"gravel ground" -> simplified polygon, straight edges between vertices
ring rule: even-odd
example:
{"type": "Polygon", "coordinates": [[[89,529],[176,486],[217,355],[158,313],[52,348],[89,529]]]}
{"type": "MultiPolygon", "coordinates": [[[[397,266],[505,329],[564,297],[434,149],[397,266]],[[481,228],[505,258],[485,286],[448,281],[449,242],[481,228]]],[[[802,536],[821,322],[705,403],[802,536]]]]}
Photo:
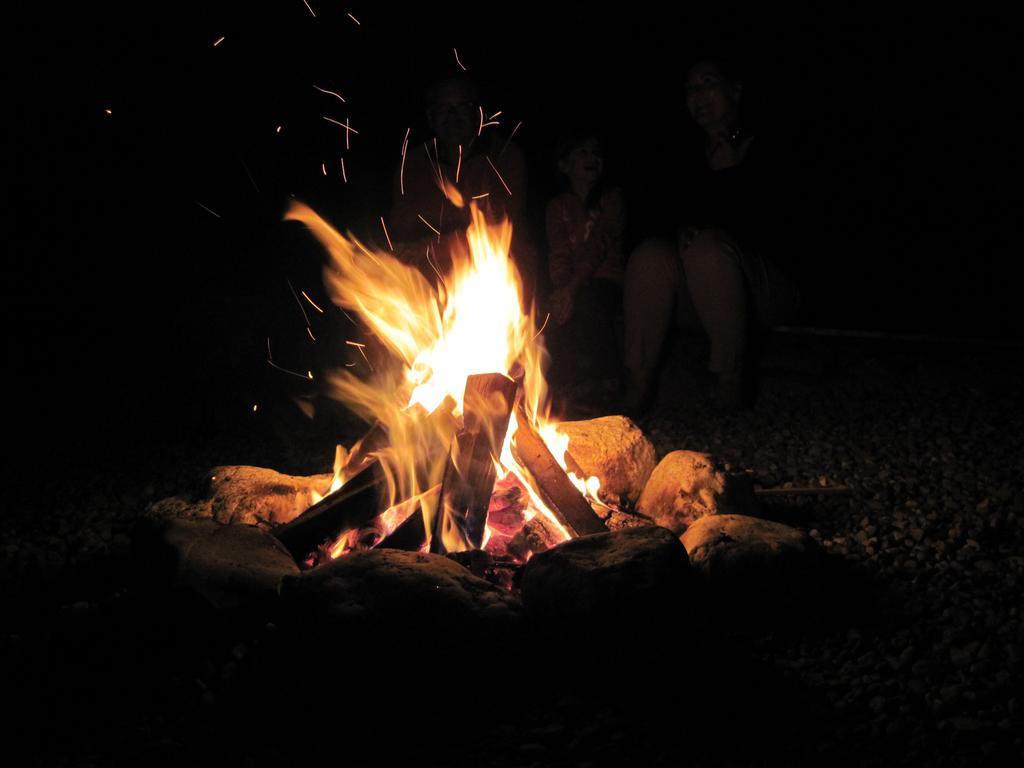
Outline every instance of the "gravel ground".
{"type": "MultiPolygon", "coordinates": [[[[845,579],[801,625],[715,635],[714,659],[731,667],[718,678],[700,670],[706,659],[682,653],[678,638],[666,638],[662,648],[608,648],[606,669],[576,675],[566,659],[539,660],[529,682],[490,673],[484,691],[454,697],[488,713],[479,723],[425,740],[417,762],[441,765],[708,765],[819,764],[947,766],[1024,763],[1024,717],[1018,687],[1024,646],[1020,591],[1024,561],[1024,416],[1019,403],[1024,367],[1017,349],[787,337],[770,348],[755,410],[721,415],[698,387],[682,386],[682,401],[654,412],[642,424],[661,453],[681,447],[721,454],[736,469],[750,469],[762,487],[847,485],[853,494],[766,504],[765,515],[806,529],[832,554],[845,579]],[[697,709],[718,717],[719,730],[693,726],[697,709]]],[[[1,640],[5,670],[20,705],[12,723],[40,765],[292,763],[273,734],[278,712],[244,711],[261,655],[274,646],[274,626],[225,626],[197,620],[195,607],[152,600],[132,574],[130,530],[145,501],[173,494],[210,465],[248,462],[302,475],[328,469],[335,429],[303,423],[284,405],[253,412],[227,400],[194,419],[131,417],[137,432],[112,432],[105,444],[57,472],[49,455],[17,485],[32,491],[10,501],[0,528],[4,611],[1,640]]],[[[327,752],[356,765],[350,746],[359,736],[343,726],[308,738],[311,760],[327,752]]],[[[393,697],[405,714],[425,705],[405,689],[393,697]]],[[[423,694],[431,689],[418,674],[408,687],[423,694]]],[[[302,696],[279,707],[302,707],[302,696]]]]}

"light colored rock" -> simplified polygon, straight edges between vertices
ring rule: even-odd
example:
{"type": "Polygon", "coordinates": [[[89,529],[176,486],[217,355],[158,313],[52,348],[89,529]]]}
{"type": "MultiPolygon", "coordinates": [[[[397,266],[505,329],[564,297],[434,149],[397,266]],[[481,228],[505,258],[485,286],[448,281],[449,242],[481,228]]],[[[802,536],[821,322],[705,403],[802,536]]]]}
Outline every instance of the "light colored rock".
{"type": "Polygon", "coordinates": [[[152,521],[137,528],[134,544],[139,563],[148,578],[180,588],[188,588],[203,596],[208,603],[219,610],[229,612],[267,604],[275,600],[281,580],[286,576],[298,575],[299,569],[286,549],[269,534],[253,526],[241,525],[221,525],[209,520],[176,520],[152,521]]]}
{"type": "Polygon", "coordinates": [[[690,451],[678,450],[666,455],[652,472],[637,502],[637,511],[664,527],[678,534],[706,515],[735,514],[756,515],[758,507],[749,478],[745,475],[726,472],[722,462],[709,454],[690,451]]]}
{"type": "Polygon", "coordinates": [[[777,522],[742,515],[720,514],[703,517],[688,528],[681,538],[695,571],[705,580],[712,606],[720,614],[730,618],[743,620],[786,616],[795,610],[807,607],[821,592],[824,579],[824,557],[816,542],[804,532],[777,522]]]}
{"type": "Polygon", "coordinates": [[[173,497],[156,502],[147,508],[145,515],[160,519],[211,519],[221,524],[238,523],[257,526],[266,529],[289,522],[315,502],[315,494],[324,495],[329,488],[332,476],[328,474],[305,477],[285,475],[269,469],[249,466],[221,466],[210,470],[206,475],[204,496],[196,501],[181,497],[173,497]]]}
{"type": "Polygon", "coordinates": [[[581,421],[562,422],[557,429],[569,437],[568,452],[586,475],[598,477],[601,483],[600,495],[605,501],[618,504],[621,497],[633,502],[638,499],[656,463],[656,453],[653,445],[636,424],[626,417],[616,415],[581,421]]]}

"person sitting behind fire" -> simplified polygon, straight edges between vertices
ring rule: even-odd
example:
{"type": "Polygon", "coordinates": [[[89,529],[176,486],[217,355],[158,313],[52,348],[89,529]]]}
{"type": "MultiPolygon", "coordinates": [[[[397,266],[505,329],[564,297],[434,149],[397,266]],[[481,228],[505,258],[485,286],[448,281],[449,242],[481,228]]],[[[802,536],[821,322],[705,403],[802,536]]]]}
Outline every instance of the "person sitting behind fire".
{"type": "Polygon", "coordinates": [[[621,370],[621,360],[614,319],[621,307],[623,271],[623,236],[625,225],[625,206],[622,190],[606,182],[604,171],[604,154],[601,142],[592,131],[573,130],[563,135],[558,146],[557,167],[563,181],[564,191],[549,202],[546,211],[549,276],[552,288],[549,302],[551,315],[546,335],[552,354],[551,380],[556,389],[579,388],[583,385],[595,385],[617,395],[621,370]]]}
{"type": "Polygon", "coordinates": [[[691,172],[680,176],[684,193],[678,209],[684,225],[678,227],[676,241],[653,238],[640,244],[627,262],[624,287],[625,357],[628,381],[625,409],[640,413],[651,398],[656,369],[674,315],[678,325],[703,328],[710,341],[709,370],[717,376],[719,402],[731,409],[749,405],[748,333],[758,326],[764,328],[791,320],[799,306],[799,291],[794,281],[777,265],[796,250],[797,227],[782,223],[795,211],[782,200],[793,175],[792,162],[772,166],[765,140],[748,131],[739,118],[743,84],[722,61],[704,58],[689,68],[684,86],[687,110],[703,135],[703,149],[691,172]]]}
{"type": "Polygon", "coordinates": [[[432,260],[444,271],[447,261],[449,239],[466,229],[470,222],[470,201],[476,202],[492,224],[506,218],[513,224],[512,257],[519,269],[527,294],[533,283],[535,252],[524,224],[527,177],[523,155],[519,148],[494,127],[486,125],[480,110],[477,87],[467,75],[441,77],[426,91],[426,118],[431,135],[423,144],[405,147],[403,160],[394,176],[391,211],[387,223],[396,252],[406,263],[417,264],[428,276],[434,273],[427,261],[432,260]],[[442,181],[457,189],[465,205],[458,207],[442,190],[442,181]]]}

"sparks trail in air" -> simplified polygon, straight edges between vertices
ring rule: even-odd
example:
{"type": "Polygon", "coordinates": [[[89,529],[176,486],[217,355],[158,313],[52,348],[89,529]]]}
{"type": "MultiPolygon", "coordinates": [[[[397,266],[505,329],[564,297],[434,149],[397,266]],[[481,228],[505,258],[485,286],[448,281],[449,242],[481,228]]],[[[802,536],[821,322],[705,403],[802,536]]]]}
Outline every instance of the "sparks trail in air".
{"type": "Polygon", "coordinates": [[[347,177],[344,156],[340,160],[342,178],[344,183],[347,183],[347,177]]]}
{"type": "Polygon", "coordinates": [[[108,108],[107,108],[103,111],[108,115],[112,115],[112,109],[108,108]]]}
{"type": "Polygon", "coordinates": [[[550,312],[546,314],[544,322],[533,338],[534,340],[541,335],[549,321],[551,316],[550,312]]]}
{"type": "Polygon", "coordinates": [[[257,193],[261,194],[260,190],[254,179],[253,175],[242,157],[239,155],[239,160],[249,179],[257,193]]]}
{"type": "Polygon", "coordinates": [[[493,163],[489,157],[485,156],[489,165],[503,186],[510,197],[512,196],[512,192],[493,163]]]}
{"type": "Polygon", "coordinates": [[[372,364],[369,360],[364,351],[365,345],[360,343],[350,341],[346,341],[346,344],[355,347],[360,353],[366,362],[369,367],[371,372],[373,372],[374,368],[372,364]]]}
{"type": "Polygon", "coordinates": [[[321,164],[322,173],[325,177],[327,175],[326,166],[325,162],[321,164]]]}
{"type": "Polygon", "coordinates": [[[290,280],[286,280],[286,281],[297,304],[304,318],[306,327],[310,328],[310,320],[295,290],[293,285],[290,280]]]}
{"type": "Polygon", "coordinates": [[[219,46],[225,39],[225,36],[222,36],[216,40],[212,45],[215,47],[219,46]]]}
{"type": "Polygon", "coordinates": [[[347,13],[347,15],[357,26],[361,26],[361,22],[351,13],[347,13]]]}
{"type": "Polygon", "coordinates": [[[498,154],[498,159],[500,159],[506,150],[510,143],[512,139],[515,135],[523,123],[522,121],[519,121],[514,128],[505,142],[501,150],[498,154]]]}
{"type": "Polygon", "coordinates": [[[485,198],[489,197],[489,193],[481,193],[483,194],[476,195],[471,197],[472,200],[476,200],[485,198]]]}
{"type": "Polygon", "coordinates": [[[312,307],[322,314],[324,314],[324,310],[315,303],[304,290],[300,293],[307,301],[312,307]]]}
{"type": "Polygon", "coordinates": [[[463,151],[461,143],[458,147],[458,161],[456,169],[455,179],[455,183],[458,184],[459,182],[462,161],[463,151]]]}
{"type": "Polygon", "coordinates": [[[426,144],[423,145],[430,164],[432,169],[437,177],[439,186],[443,191],[444,185],[444,178],[442,173],[439,159],[435,163],[435,157],[439,158],[439,156],[436,137],[433,140],[434,152],[434,156],[432,157],[426,144]]]}
{"type": "Polygon", "coordinates": [[[462,63],[460,59],[459,54],[456,48],[453,48],[454,55],[458,66],[464,71],[468,71],[467,70],[466,66],[462,63]]]}
{"type": "Polygon", "coordinates": [[[314,84],[313,83],[313,87],[319,92],[333,96],[340,100],[343,103],[347,103],[345,98],[339,93],[328,89],[322,88],[314,84]]]}
{"type": "Polygon", "coordinates": [[[308,2],[308,0],[303,0],[304,3],[307,8],[313,17],[316,18],[317,16],[315,12],[308,2]]]}
{"type": "Polygon", "coordinates": [[[275,363],[272,358],[270,342],[270,338],[268,335],[267,340],[267,363],[275,369],[287,374],[306,380],[312,380],[312,373],[308,371],[305,375],[285,368],[275,363]]]}
{"type": "Polygon", "coordinates": [[[408,143],[411,127],[406,130],[406,132],[403,140],[401,152],[400,179],[400,192],[403,197],[404,195],[404,169],[408,143]]]}
{"type": "Polygon", "coordinates": [[[209,208],[200,202],[195,199],[194,203],[212,215],[219,219],[223,218],[214,211],[209,208]]]}
{"type": "Polygon", "coordinates": [[[503,110],[499,110],[499,111],[488,117],[488,121],[492,121],[496,119],[498,117],[503,114],[503,110]]]}
{"type": "Polygon", "coordinates": [[[390,250],[394,253],[394,249],[391,241],[389,235],[385,222],[384,217],[381,215],[380,219],[383,230],[390,250]]]}
{"type": "Polygon", "coordinates": [[[482,131],[484,126],[484,114],[483,107],[479,105],[479,121],[478,136],[482,135],[482,131]]]}
{"type": "Polygon", "coordinates": [[[349,149],[349,134],[353,133],[358,135],[359,131],[353,128],[349,124],[349,117],[343,124],[342,122],[327,116],[322,116],[323,119],[346,130],[346,149],[349,149]]]}
{"type": "Polygon", "coordinates": [[[432,258],[432,246],[428,244],[425,256],[428,263],[440,281],[440,285],[446,296],[448,292],[448,286],[443,275],[435,263],[432,258]]]}
{"type": "Polygon", "coordinates": [[[417,214],[418,218],[432,231],[439,236],[441,235],[441,232],[427,221],[421,214],[417,214]]]}
{"type": "Polygon", "coordinates": [[[316,342],[316,339],[314,335],[311,330],[311,328],[307,326],[306,331],[309,336],[313,342],[316,342]]]}
{"type": "Polygon", "coordinates": [[[282,130],[283,126],[279,124],[279,125],[276,126],[275,132],[276,134],[280,134],[282,130]]]}

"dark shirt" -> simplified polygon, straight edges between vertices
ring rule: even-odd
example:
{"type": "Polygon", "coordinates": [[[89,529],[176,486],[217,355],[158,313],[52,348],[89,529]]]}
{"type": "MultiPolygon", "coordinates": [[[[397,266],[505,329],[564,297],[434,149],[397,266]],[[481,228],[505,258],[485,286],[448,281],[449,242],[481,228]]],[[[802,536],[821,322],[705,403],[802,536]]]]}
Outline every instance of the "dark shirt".
{"type": "Polygon", "coordinates": [[[682,176],[683,198],[680,210],[683,225],[726,230],[744,247],[757,250],[785,269],[792,260],[791,256],[796,244],[793,240],[794,224],[800,208],[794,203],[794,188],[797,184],[790,170],[770,154],[770,141],[755,135],[741,163],[728,168],[711,170],[701,150],[689,171],[682,176]]]}

